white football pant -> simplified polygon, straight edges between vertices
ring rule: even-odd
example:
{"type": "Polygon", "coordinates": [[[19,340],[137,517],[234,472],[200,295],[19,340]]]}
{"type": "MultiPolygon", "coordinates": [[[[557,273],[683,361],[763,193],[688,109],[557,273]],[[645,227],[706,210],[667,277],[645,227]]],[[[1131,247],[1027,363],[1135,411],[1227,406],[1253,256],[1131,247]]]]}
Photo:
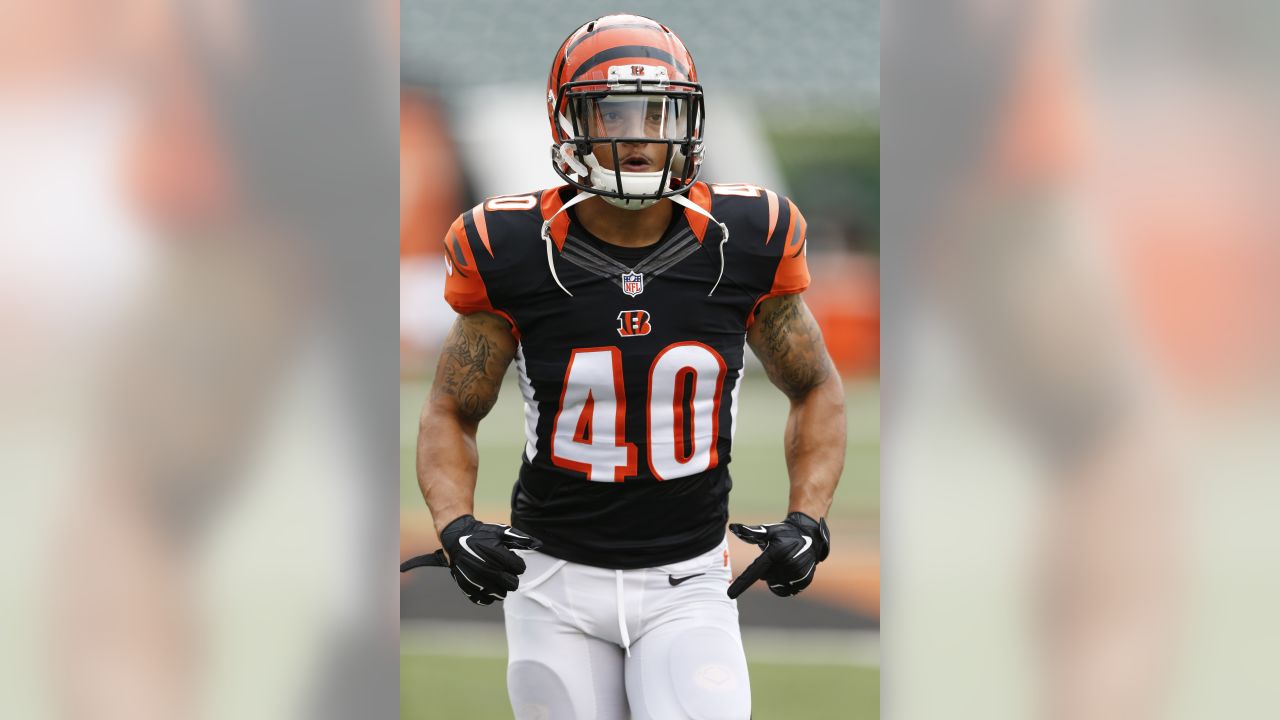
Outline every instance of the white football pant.
{"type": "Polygon", "coordinates": [[[509,653],[508,689],[516,720],[747,720],[750,716],[750,684],[739,628],[736,602],[725,595],[731,576],[725,541],[717,549],[683,562],[638,570],[613,570],[572,563],[532,551],[519,551],[528,565],[517,591],[508,594],[504,606],[509,653]]]}

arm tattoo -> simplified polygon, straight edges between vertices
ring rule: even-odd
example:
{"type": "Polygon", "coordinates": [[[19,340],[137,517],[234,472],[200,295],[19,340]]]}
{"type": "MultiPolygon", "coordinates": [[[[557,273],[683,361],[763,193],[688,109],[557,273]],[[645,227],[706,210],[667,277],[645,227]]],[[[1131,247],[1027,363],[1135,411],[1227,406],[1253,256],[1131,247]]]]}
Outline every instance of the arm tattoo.
{"type": "Polygon", "coordinates": [[[457,318],[442,349],[432,390],[433,397],[447,396],[453,399],[462,417],[472,422],[478,422],[491,410],[497,399],[502,379],[514,351],[496,332],[509,337],[509,332],[502,320],[478,314],[457,318]]]}
{"type": "Polygon", "coordinates": [[[799,295],[783,295],[762,304],[758,318],[748,335],[749,343],[762,363],[771,381],[791,398],[801,397],[827,379],[831,371],[831,364],[818,326],[799,295]]]}

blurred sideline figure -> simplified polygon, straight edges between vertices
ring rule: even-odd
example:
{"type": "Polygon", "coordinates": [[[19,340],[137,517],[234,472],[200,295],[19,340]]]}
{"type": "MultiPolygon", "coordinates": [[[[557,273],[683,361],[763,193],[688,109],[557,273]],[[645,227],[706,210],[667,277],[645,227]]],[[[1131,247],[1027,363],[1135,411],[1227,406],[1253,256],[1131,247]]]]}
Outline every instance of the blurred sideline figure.
{"type": "Polygon", "coordinates": [[[1102,3],[1052,0],[1004,8],[972,3],[946,24],[931,15],[927,24],[947,28],[947,50],[979,61],[982,77],[943,78],[990,103],[979,111],[920,119],[983,140],[960,148],[927,148],[926,158],[946,168],[933,197],[941,210],[916,228],[927,241],[914,266],[932,285],[929,301],[956,329],[975,363],[986,395],[1013,418],[1051,481],[1039,497],[1036,655],[1041,673],[1037,716],[1075,720],[1139,720],[1176,715],[1193,659],[1185,653],[1190,600],[1188,576],[1196,558],[1189,531],[1209,516],[1194,504],[1192,432],[1226,413],[1248,418],[1272,393],[1277,354],[1276,275],[1275,214],[1258,203],[1258,189],[1270,186],[1249,164],[1258,151],[1248,132],[1257,98],[1240,99],[1219,85],[1194,87],[1164,52],[1210,30],[1196,13],[1115,12],[1102,3]],[[1140,34],[1130,24],[1161,19],[1140,34]]]}
{"type": "MultiPolygon", "coordinates": [[[[359,299],[394,302],[351,289],[370,265],[393,263],[390,244],[368,242],[371,214],[390,216],[374,190],[394,183],[392,138],[394,91],[381,98],[369,54],[368,8],[332,8],[305,34],[295,33],[301,8],[233,3],[53,3],[32,3],[29,22],[2,22],[9,53],[27,49],[51,54],[28,65],[54,74],[31,81],[46,107],[63,97],[89,99],[91,108],[126,108],[102,165],[77,168],[112,189],[108,210],[131,218],[145,267],[104,299],[118,302],[84,368],[84,397],[72,412],[85,423],[84,446],[68,449],[69,481],[47,588],[54,707],[67,717],[172,719],[210,715],[246,716],[245,707],[272,717],[352,717],[371,712],[370,699],[394,697],[394,605],[367,600],[384,576],[356,559],[371,546],[394,546],[393,523],[371,524],[365,479],[376,407],[388,407],[395,397],[356,389],[363,373],[395,373],[360,355],[394,330],[364,323],[359,299]],[[276,514],[248,543],[222,530],[255,526],[243,510],[265,506],[276,514]],[[320,101],[342,106],[316,114],[320,101]]],[[[65,225],[100,207],[55,187],[65,225]]],[[[82,238],[90,246],[112,236],[90,226],[82,238]]],[[[395,585],[383,580],[380,598],[389,601],[395,585]]]]}
{"type": "Polygon", "coordinates": [[[443,240],[446,259],[445,297],[460,315],[446,340],[420,422],[417,476],[444,549],[401,566],[447,565],[463,593],[477,605],[504,601],[508,647],[508,691],[516,718],[748,718],[752,710],[735,599],[758,579],[784,598],[804,591],[830,550],[825,517],[843,466],[845,438],[844,393],[817,325],[799,294],[809,285],[805,218],[791,201],[757,185],[701,183],[703,89],[689,51],[672,31],[651,18],[613,14],[586,23],[564,40],[550,67],[546,100],[553,143],[553,168],[567,184],[527,194],[491,198],[457,218],[443,240]],[[789,512],[781,522],[728,529],[763,552],[733,581],[726,532],[730,458],[746,343],[751,345],[773,383],[792,401],[785,442],[790,488],[789,512]],[[512,526],[486,523],[472,516],[477,467],[476,429],[495,402],[506,368],[515,362],[524,399],[527,442],[512,501],[512,526]]]}
{"type": "Polygon", "coordinates": [[[91,452],[79,473],[86,479],[70,508],[63,537],[58,619],[60,696],[69,717],[176,718],[196,715],[207,670],[202,618],[193,585],[195,550],[232,492],[253,439],[263,431],[262,415],[299,326],[293,321],[302,297],[301,270],[279,241],[277,232],[250,220],[232,189],[227,150],[216,129],[205,86],[189,53],[181,47],[179,20],[162,4],[133,31],[144,32],[122,74],[142,101],[118,171],[132,207],[154,232],[156,268],[139,291],[106,356],[91,452]]]}

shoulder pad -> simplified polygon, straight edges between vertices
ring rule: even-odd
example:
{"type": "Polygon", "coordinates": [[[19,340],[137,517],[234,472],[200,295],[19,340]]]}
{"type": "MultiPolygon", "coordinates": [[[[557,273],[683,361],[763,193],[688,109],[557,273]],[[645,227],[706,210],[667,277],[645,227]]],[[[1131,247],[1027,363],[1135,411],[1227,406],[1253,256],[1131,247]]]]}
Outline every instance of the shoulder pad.
{"type": "Polygon", "coordinates": [[[513,253],[520,254],[522,247],[530,243],[530,232],[534,240],[538,239],[541,225],[539,206],[540,192],[491,197],[463,214],[467,229],[479,242],[479,246],[491,259],[500,263],[505,261],[501,256],[513,253]]]}
{"type": "MultiPolygon", "coordinates": [[[[718,184],[710,186],[713,203],[713,214],[730,228],[730,241],[725,249],[746,266],[743,278],[754,278],[752,285],[757,296],[756,305],[769,297],[802,292],[809,286],[810,279],[807,263],[807,224],[801,212],[791,200],[768,189],[748,184],[718,184]]],[[[748,326],[754,318],[754,311],[748,315],[748,326]]]]}
{"type": "MultiPolygon", "coordinates": [[[[804,238],[804,219],[791,201],[769,189],[750,184],[739,183],[735,184],[712,184],[710,188],[715,216],[729,226],[733,237],[741,249],[754,253],[774,248],[774,243],[791,247],[792,253],[804,238]],[[800,225],[798,233],[796,223],[800,225]]],[[[772,251],[765,254],[775,254],[780,251],[772,251]]]]}
{"type": "Polygon", "coordinates": [[[530,263],[542,264],[543,242],[541,237],[544,197],[560,191],[556,189],[525,194],[491,197],[457,217],[444,238],[447,272],[445,298],[456,311],[463,314],[477,311],[496,312],[516,301],[515,296],[538,278],[529,272],[530,263]]]}
{"type": "Polygon", "coordinates": [[[456,312],[463,314],[485,311],[492,312],[493,308],[476,256],[476,246],[481,245],[488,246],[488,239],[480,240],[483,217],[478,228],[473,216],[474,210],[464,213],[456,218],[444,236],[446,279],[444,293],[445,299],[456,312]]]}

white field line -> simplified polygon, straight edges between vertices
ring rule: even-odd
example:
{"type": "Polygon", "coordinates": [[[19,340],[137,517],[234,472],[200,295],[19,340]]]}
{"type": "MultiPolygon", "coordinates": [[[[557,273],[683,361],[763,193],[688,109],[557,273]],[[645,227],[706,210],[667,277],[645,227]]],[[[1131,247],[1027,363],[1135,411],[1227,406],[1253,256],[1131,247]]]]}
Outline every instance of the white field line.
{"type": "MultiPolygon", "coordinates": [[[[757,663],[832,665],[875,667],[880,662],[879,633],[875,631],[792,629],[766,627],[743,629],[743,639],[748,659],[757,663]]],[[[409,620],[401,622],[400,643],[402,655],[502,658],[506,656],[505,634],[501,624],[472,621],[409,620]]]]}

